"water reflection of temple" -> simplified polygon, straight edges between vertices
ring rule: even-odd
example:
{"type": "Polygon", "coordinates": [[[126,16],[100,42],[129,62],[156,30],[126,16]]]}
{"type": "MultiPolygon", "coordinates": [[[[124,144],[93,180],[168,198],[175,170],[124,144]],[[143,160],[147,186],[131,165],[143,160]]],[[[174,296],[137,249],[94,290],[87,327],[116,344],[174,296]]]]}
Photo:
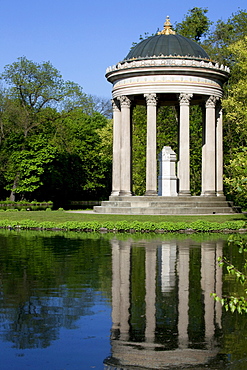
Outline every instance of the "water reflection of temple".
{"type": "Polygon", "coordinates": [[[112,333],[111,337],[112,355],[104,361],[105,369],[128,369],[132,367],[146,369],[161,369],[169,367],[193,366],[205,364],[215,357],[217,353],[217,335],[221,326],[221,306],[213,300],[209,293],[214,292],[221,294],[222,272],[217,263],[218,256],[222,255],[223,241],[205,242],[200,245],[190,240],[180,241],[151,242],[145,241],[138,244],[132,241],[121,241],[113,239],[112,244],[112,333]]]}

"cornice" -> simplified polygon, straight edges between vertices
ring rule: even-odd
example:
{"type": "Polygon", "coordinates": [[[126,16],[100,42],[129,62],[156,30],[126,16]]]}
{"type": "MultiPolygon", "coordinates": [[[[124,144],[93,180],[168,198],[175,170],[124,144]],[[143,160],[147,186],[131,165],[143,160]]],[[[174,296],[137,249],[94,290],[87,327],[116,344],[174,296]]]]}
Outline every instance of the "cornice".
{"type": "Polygon", "coordinates": [[[219,65],[217,62],[213,62],[208,60],[203,60],[194,58],[174,57],[169,57],[161,56],[159,57],[154,57],[146,59],[137,59],[121,62],[115,65],[108,67],[106,71],[106,75],[107,79],[113,74],[119,71],[124,71],[133,73],[135,72],[149,70],[152,68],[153,70],[161,68],[164,69],[171,69],[175,71],[179,69],[181,71],[187,68],[191,69],[201,69],[201,72],[205,71],[213,71],[218,72],[224,75],[227,80],[230,71],[229,67],[223,65],[219,65]]]}

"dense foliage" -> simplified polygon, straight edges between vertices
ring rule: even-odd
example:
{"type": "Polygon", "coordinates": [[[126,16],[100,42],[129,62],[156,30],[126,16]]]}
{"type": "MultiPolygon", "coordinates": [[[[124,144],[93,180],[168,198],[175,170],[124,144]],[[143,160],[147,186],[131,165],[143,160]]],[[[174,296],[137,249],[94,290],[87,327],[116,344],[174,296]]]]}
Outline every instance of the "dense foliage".
{"type": "MultiPolygon", "coordinates": [[[[101,221],[70,221],[56,222],[48,220],[42,221],[37,221],[33,219],[23,219],[15,220],[8,218],[8,212],[19,211],[17,210],[9,210],[4,212],[6,213],[6,218],[0,220],[0,228],[15,229],[22,230],[20,229],[55,230],[90,232],[94,231],[113,232],[124,232],[133,233],[140,232],[145,233],[154,232],[158,233],[171,232],[187,232],[191,233],[196,232],[220,232],[238,230],[242,229],[242,230],[246,231],[246,221],[242,220],[238,220],[221,222],[212,222],[203,220],[199,220],[188,223],[189,222],[172,222],[166,221],[160,222],[116,220],[117,221],[109,221],[105,220],[101,221]]],[[[48,207],[47,211],[53,212],[48,207]]],[[[58,213],[63,211],[53,211],[58,213]]]]}
{"type": "Polygon", "coordinates": [[[0,185],[2,198],[9,196],[11,201],[26,199],[30,201],[37,199],[38,201],[51,200],[60,205],[65,204],[70,200],[99,199],[109,194],[111,161],[110,155],[104,155],[105,152],[109,153],[109,143],[104,140],[106,131],[111,133],[111,122],[104,115],[97,112],[97,107],[109,114],[108,106],[104,100],[96,99],[83,93],[81,87],[72,82],[63,80],[61,75],[49,62],[40,64],[30,61],[23,57],[12,64],[6,66],[1,76],[7,87],[0,92],[0,185]]]}

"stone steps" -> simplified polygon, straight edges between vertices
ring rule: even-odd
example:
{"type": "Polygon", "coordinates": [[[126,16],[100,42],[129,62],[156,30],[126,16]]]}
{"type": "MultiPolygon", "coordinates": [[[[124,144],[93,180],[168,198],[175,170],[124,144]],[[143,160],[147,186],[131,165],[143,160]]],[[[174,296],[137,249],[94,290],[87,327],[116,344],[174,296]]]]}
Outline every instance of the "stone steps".
{"type": "Polygon", "coordinates": [[[224,196],[216,197],[207,197],[193,196],[189,197],[181,196],[174,197],[146,196],[127,196],[123,197],[115,196],[110,196],[109,201],[103,201],[100,206],[94,206],[94,212],[99,213],[122,214],[137,214],[150,215],[154,214],[158,215],[181,214],[217,214],[221,213],[223,214],[238,213],[242,211],[239,207],[234,207],[232,203],[227,201],[224,196]]]}
{"type": "Polygon", "coordinates": [[[161,208],[129,207],[103,207],[97,206],[93,209],[97,213],[123,214],[149,215],[153,215],[157,214],[157,215],[188,214],[220,214],[225,213],[223,214],[235,213],[227,207],[219,209],[212,208],[206,207],[208,208],[195,208],[191,209],[187,207],[183,208],[182,207],[178,208],[168,207],[170,208],[161,208]]]}
{"type": "Polygon", "coordinates": [[[228,208],[230,206],[226,206],[226,202],[219,202],[211,203],[207,204],[198,202],[189,203],[183,202],[178,203],[174,202],[158,202],[160,203],[154,202],[146,202],[146,203],[138,201],[139,202],[125,202],[103,201],[100,206],[107,207],[136,207],[140,208],[155,207],[161,208],[174,207],[180,208],[185,207],[191,207],[191,206],[200,208],[201,207],[207,208],[210,207],[226,207],[228,208]]]}

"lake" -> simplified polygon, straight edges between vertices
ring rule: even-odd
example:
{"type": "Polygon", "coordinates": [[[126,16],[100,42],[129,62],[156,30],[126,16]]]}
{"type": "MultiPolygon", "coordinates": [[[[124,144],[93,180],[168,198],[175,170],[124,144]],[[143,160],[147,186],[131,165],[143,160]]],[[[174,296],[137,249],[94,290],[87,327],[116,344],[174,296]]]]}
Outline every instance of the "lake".
{"type": "MultiPolygon", "coordinates": [[[[0,234],[0,350],[2,370],[39,369],[59,370],[70,369],[100,369],[104,370],[205,368],[216,369],[247,369],[247,329],[246,314],[228,313],[209,295],[215,291],[219,296],[243,293],[243,287],[218,264],[218,257],[224,255],[239,268],[243,266],[246,255],[239,253],[238,248],[234,243],[228,244],[229,235],[210,234],[204,235],[155,234],[131,235],[120,234],[74,233],[2,230],[0,234]]],[[[235,235],[235,238],[247,238],[235,235]]]]}

